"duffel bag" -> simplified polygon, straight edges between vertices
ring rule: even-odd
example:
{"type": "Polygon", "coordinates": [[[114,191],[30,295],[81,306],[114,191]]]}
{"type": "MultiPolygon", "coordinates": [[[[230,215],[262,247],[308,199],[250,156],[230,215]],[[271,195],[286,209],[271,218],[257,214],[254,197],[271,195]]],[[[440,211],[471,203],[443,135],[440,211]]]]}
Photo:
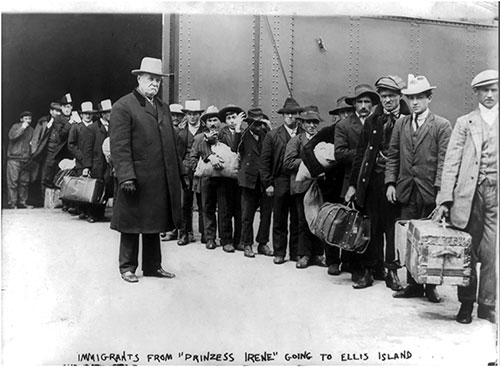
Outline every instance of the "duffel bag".
{"type": "Polygon", "coordinates": [[[102,200],[104,191],[104,184],[102,180],[88,177],[71,177],[68,176],[64,177],[61,189],[61,199],[77,202],[96,204],[100,204],[102,200]]]}
{"type": "Polygon", "coordinates": [[[351,207],[345,205],[334,203],[324,203],[321,207],[317,216],[312,226],[311,231],[317,237],[325,243],[331,246],[335,246],[348,251],[353,251],[359,253],[363,253],[366,249],[370,240],[370,222],[367,216],[363,215],[357,210],[351,207]]]}

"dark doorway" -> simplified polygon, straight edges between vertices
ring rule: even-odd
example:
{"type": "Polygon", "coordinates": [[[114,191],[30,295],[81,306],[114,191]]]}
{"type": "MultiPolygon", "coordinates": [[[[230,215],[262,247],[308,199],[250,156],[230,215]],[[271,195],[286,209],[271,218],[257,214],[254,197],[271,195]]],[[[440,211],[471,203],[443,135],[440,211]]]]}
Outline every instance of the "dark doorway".
{"type": "MultiPolygon", "coordinates": [[[[33,113],[33,126],[40,117],[47,115],[50,102],[60,99],[65,93],[71,93],[74,103],[74,109],[79,109],[82,101],[92,101],[95,105],[103,99],[110,98],[113,102],[136,86],[135,78],[129,72],[139,66],[143,56],[162,58],[162,14],[2,14],[2,183],[2,207],[6,202],[5,170],[9,128],[16,122],[21,111],[28,110],[33,113]]],[[[30,203],[40,205],[40,198],[32,195],[30,203]]]]}

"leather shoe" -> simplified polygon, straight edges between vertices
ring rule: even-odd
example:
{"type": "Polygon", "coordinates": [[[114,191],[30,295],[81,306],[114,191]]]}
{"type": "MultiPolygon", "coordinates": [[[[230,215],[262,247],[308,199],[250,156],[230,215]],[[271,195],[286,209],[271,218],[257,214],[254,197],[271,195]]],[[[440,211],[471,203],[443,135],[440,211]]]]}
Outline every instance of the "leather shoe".
{"type": "Polygon", "coordinates": [[[323,256],[313,256],[310,261],[311,265],[313,265],[323,267],[327,267],[325,260],[323,256]]]}
{"type": "Polygon", "coordinates": [[[154,271],[143,271],[143,275],[146,277],[151,277],[170,278],[174,278],[176,274],[170,273],[161,268],[160,268],[154,271]]]}
{"type": "Polygon", "coordinates": [[[373,279],[378,280],[385,280],[386,278],[386,273],[385,268],[381,267],[376,267],[373,271],[372,273],[373,279]]]}
{"type": "Polygon", "coordinates": [[[436,285],[426,285],[425,288],[425,292],[428,300],[433,303],[437,303],[441,302],[441,298],[440,298],[439,294],[436,289],[436,285]]]}
{"type": "Polygon", "coordinates": [[[217,246],[215,240],[211,239],[209,240],[208,240],[206,244],[206,248],[212,250],[216,248],[217,246]]]}
{"type": "Polygon", "coordinates": [[[340,270],[339,264],[331,264],[328,268],[327,274],[334,276],[340,275],[341,271],[340,270]]]}
{"type": "Polygon", "coordinates": [[[285,260],[283,256],[275,256],[273,260],[273,263],[276,264],[281,264],[285,263],[285,260]]]}
{"type": "Polygon", "coordinates": [[[308,256],[300,256],[296,264],[296,268],[307,268],[309,265],[309,260],[310,260],[308,256]]]}
{"type": "Polygon", "coordinates": [[[386,287],[387,287],[394,291],[398,291],[402,289],[403,288],[401,284],[396,270],[389,270],[386,275],[385,279],[386,287]]]}
{"type": "Polygon", "coordinates": [[[260,243],[258,246],[257,250],[258,254],[262,254],[266,256],[273,256],[274,254],[272,250],[264,243],[260,243]]]}
{"type": "Polygon", "coordinates": [[[472,313],[474,305],[472,302],[463,302],[456,316],[456,320],[458,323],[465,324],[470,324],[472,321],[472,313]]]}
{"type": "Polygon", "coordinates": [[[236,252],[235,251],[235,249],[233,245],[231,244],[227,244],[223,246],[223,251],[230,253],[236,252]]]}
{"type": "Polygon", "coordinates": [[[484,319],[487,320],[492,323],[496,323],[496,312],[494,307],[480,304],[478,306],[478,318],[484,319]]]}
{"type": "Polygon", "coordinates": [[[255,256],[254,252],[253,251],[252,246],[248,245],[246,246],[244,246],[244,255],[245,257],[254,258],[255,256]]]}
{"type": "Polygon", "coordinates": [[[235,246],[235,250],[240,251],[244,251],[246,246],[241,243],[240,243],[235,246]]]}
{"type": "Polygon", "coordinates": [[[131,283],[136,283],[139,281],[136,275],[130,271],[128,271],[123,273],[122,272],[121,276],[124,281],[131,283]]]}
{"type": "Polygon", "coordinates": [[[351,279],[354,283],[358,282],[361,277],[362,277],[363,273],[361,269],[354,269],[350,270],[352,271],[351,275],[351,279]]]}
{"type": "Polygon", "coordinates": [[[371,269],[365,269],[362,274],[361,278],[351,286],[355,289],[361,289],[366,288],[372,285],[374,281],[374,280],[371,269]]]}
{"type": "Polygon", "coordinates": [[[25,209],[29,207],[23,203],[18,203],[17,206],[18,209],[25,209]]]}
{"type": "Polygon", "coordinates": [[[398,291],[393,294],[393,298],[404,298],[423,297],[424,295],[424,291],[422,286],[418,285],[413,285],[411,284],[398,291]]]}
{"type": "Polygon", "coordinates": [[[68,208],[67,212],[71,215],[78,215],[78,210],[75,208],[71,207],[69,208],[68,208]]]}
{"type": "Polygon", "coordinates": [[[194,235],[191,231],[188,235],[189,243],[194,242],[196,242],[196,240],[194,235]]]}
{"type": "Polygon", "coordinates": [[[80,213],[82,214],[79,214],[79,219],[84,220],[88,218],[88,215],[84,213],[80,213]]]}
{"type": "Polygon", "coordinates": [[[184,246],[188,244],[189,244],[189,235],[187,234],[183,234],[177,242],[178,245],[180,246],[184,246]]]}

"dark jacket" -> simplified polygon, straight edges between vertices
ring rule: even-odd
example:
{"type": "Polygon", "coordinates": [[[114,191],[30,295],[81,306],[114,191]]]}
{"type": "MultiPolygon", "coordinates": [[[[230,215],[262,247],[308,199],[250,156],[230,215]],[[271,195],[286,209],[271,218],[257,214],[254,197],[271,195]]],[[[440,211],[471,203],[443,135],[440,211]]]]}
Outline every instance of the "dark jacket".
{"type": "Polygon", "coordinates": [[[33,133],[33,129],[30,125],[23,129],[21,121],[13,125],[10,130],[8,134],[9,139],[9,143],[8,147],[7,154],[8,159],[11,159],[23,161],[27,161],[30,159],[31,153],[30,143],[32,138],[33,133]]]}
{"type": "Polygon", "coordinates": [[[429,205],[435,202],[437,192],[440,187],[441,175],[447,147],[452,130],[450,122],[446,119],[436,115],[429,111],[426,121],[417,131],[417,137],[414,145],[412,140],[413,129],[411,125],[412,116],[407,116],[398,120],[394,126],[386,165],[385,178],[385,183],[396,186],[396,199],[403,204],[408,203],[413,185],[417,187],[423,198],[425,204],[429,205]]]}
{"type": "Polygon", "coordinates": [[[111,228],[126,233],[157,233],[181,227],[181,177],[184,173],[181,161],[176,149],[174,133],[168,104],[155,96],[155,109],[140,93],[135,90],[120,99],[113,105],[110,122],[110,140],[111,154],[118,182],[120,184],[128,180],[136,180],[137,191],[133,194],[129,194],[117,189],[117,196],[114,204],[111,228]]]}
{"type": "Polygon", "coordinates": [[[290,192],[292,195],[296,194],[300,194],[306,192],[312,182],[312,179],[305,180],[301,181],[296,181],[296,177],[300,164],[302,161],[301,157],[301,153],[304,147],[309,141],[307,137],[305,132],[294,137],[288,142],[286,147],[283,166],[286,171],[290,174],[290,192]]]}
{"type": "Polygon", "coordinates": [[[31,154],[33,160],[38,160],[46,156],[47,151],[48,147],[48,143],[52,127],[48,128],[47,125],[51,118],[50,114],[39,119],[34,129],[33,135],[31,141],[31,154]]]}
{"type": "MultiPolygon", "coordinates": [[[[259,172],[261,177],[264,189],[266,189],[270,186],[275,184],[275,180],[280,181],[280,187],[275,187],[275,193],[282,194],[289,193],[290,188],[289,175],[283,168],[283,162],[287,143],[291,138],[283,124],[282,126],[274,129],[267,133],[263,143],[261,154],[261,160],[259,168],[259,172]]],[[[298,126],[297,135],[303,132],[302,128],[298,126]]]]}
{"type": "Polygon", "coordinates": [[[191,134],[187,125],[182,129],[176,129],[176,142],[178,153],[182,161],[187,174],[192,179],[194,171],[191,170],[189,162],[190,152],[193,144],[194,136],[206,131],[208,130],[204,125],[200,124],[199,128],[194,135],[191,134]]]}
{"type": "Polygon", "coordinates": [[[67,146],[68,137],[72,124],[69,123],[70,117],[62,114],[55,118],[51,131],[49,138],[48,145],[48,157],[53,160],[60,160],[64,158],[70,158],[71,154],[68,149],[67,146]]]}
{"type": "MultiPolygon", "coordinates": [[[[349,185],[356,187],[356,204],[363,207],[365,201],[367,188],[370,182],[370,177],[376,162],[376,158],[380,151],[383,139],[388,139],[387,144],[389,144],[392,133],[393,127],[388,127],[387,134],[384,138],[384,125],[386,124],[388,116],[384,114],[383,106],[380,103],[376,108],[373,114],[369,116],[366,120],[361,133],[352,167],[349,185]]],[[[400,104],[400,118],[411,113],[405,101],[401,99],[400,104]]]]}
{"type": "Polygon", "coordinates": [[[100,120],[100,119],[95,122],[90,127],[93,132],[94,137],[93,141],[92,154],[91,160],[92,158],[91,176],[95,178],[103,179],[109,175],[109,168],[106,161],[102,148],[103,143],[105,139],[110,135],[100,120]]]}
{"type": "Polygon", "coordinates": [[[219,142],[223,143],[230,147],[231,151],[236,152],[237,150],[236,133],[232,133],[230,128],[228,127],[230,126],[224,126],[219,132],[218,136],[219,142]]]}
{"type": "Polygon", "coordinates": [[[363,125],[357,115],[354,114],[340,121],[336,126],[334,142],[335,146],[335,158],[338,163],[343,165],[345,170],[341,196],[344,197],[349,185],[352,165],[356,154],[356,150],[363,127],[363,125]]]}
{"type": "Polygon", "coordinates": [[[80,170],[86,168],[91,169],[92,165],[94,135],[94,131],[91,127],[94,123],[86,127],[83,122],[71,125],[71,127],[68,138],[68,149],[76,161],[75,169],[80,170]]]}
{"type": "Polygon", "coordinates": [[[236,138],[235,143],[237,147],[237,150],[240,155],[240,169],[238,172],[238,182],[239,186],[251,189],[255,189],[262,190],[262,182],[259,171],[260,160],[262,145],[266,135],[266,130],[261,131],[258,141],[254,138],[248,129],[240,133],[236,133],[235,138],[236,138]]]}

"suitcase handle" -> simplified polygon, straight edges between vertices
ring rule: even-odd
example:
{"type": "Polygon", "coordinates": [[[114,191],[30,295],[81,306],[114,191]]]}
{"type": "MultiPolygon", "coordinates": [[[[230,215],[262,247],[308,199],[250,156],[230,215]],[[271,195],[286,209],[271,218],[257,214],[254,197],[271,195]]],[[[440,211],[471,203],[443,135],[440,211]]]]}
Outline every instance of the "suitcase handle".
{"type": "Polygon", "coordinates": [[[461,256],[460,252],[454,250],[449,248],[446,248],[436,253],[435,252],[434,257],[457,257],[457,258],[461,257],[461,256]]]}

